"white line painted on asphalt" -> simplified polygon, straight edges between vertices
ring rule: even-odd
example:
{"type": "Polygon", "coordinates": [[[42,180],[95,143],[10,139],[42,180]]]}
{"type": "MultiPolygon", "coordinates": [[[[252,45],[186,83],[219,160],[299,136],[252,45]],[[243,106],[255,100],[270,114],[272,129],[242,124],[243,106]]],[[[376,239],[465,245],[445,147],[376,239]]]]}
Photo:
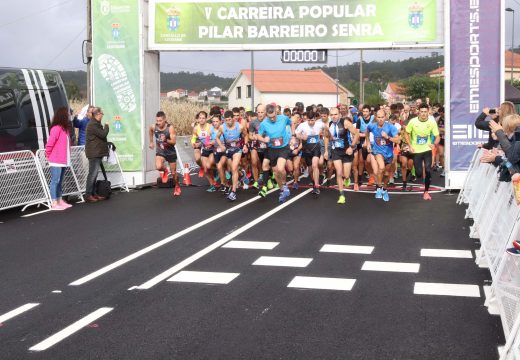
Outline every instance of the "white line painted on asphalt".
{"type": "Polygon", "coordinates": [[[313,259],[311,258],[282,257],[261,256],[251,265],[268,266],[293,267],[307,267],[313,259]]]}
{"type": "Polygon", "coordinates": [[[325,244],[320,250],[320,252],[339,253],[363,254],[372,254],[374,247],[372,246],[367,246],[345,245],[325,244]]]}
{"type": "Polygon", "coordinates": [[[0,324],[25,312],[39,305],[39,303],[28,303],[13,310],[5,314],[1,315],[0,316],[0,324]]]}
{"type": "Polygon", "coordinates": [[[43,341],[28,349],[31,351],[43,351],[51,347],[71,335],[113,310],[113,308],[104,307],[95,311],[74,323],[43,341]]]}
{"type": "Polygon", "coordinates": [[[167,270],[148,281],[139,286],[138,289],[144,290],[149,289],[162,281],[167,279],[187,266],[223,245],[249,229],[283,209],[311,192],[312,189],[308,189],[295,197],[278,206],[245,225],[236,230],[193,255],[189,257],[167,270]]]}
{"type": "Polygon", "coordinates": [[[63,292],[60,290],[53,290],[52,293],[56,294],[60,294],[63,292]]]}
{"type": "Polygon", "coordinates": [[[330,290],[334,290],[351,291],[357,279],[339,278],[316,277],[300,276],[295,276],[291,282],[289,283],[287,287],[309,289],[330,290]]]}
{"type": "Polygon", "coordinates": [[[404,272],[417,273],[419,272],[420,264],[416,263],[391,262],[383,262],[369,261],[365,261],[361,269],[361,270],[372,271],[400,272],[404,272]]]}
{"type": "Polygon", "coordinates": [[[473,258],[472,252],[469,250],[460,250],[440,249],[421,249],[421,251],[420,255],[423,257],[437,257],[458,258],[473,258]]]}
{"type": "Polygon", "coordinates": [[[479,285],[450,284],[444,283],[432,283],[416,282],[414,286],[414,294],[429,295],[459,296],[466,297],[480,297],[479,285]]]}
{"type": "Polygon", "coordinates": [[[271,250],[276,247],[279,243],[279,242],[254,241],[244,241],[234,240],[229,242],[222,246],[222,248],[248,249],[269,250],[271,250]]]}
{"type": "Polygon", "coordinates": [[[181,271],[170,278],[166,281],[173,282],[188,282],[193,283],[216,284],[227,284],[239,276],[239,273],[213,272],[189,271],[181,271]]]}
{"type": "MultiPolygon", "coordinates": [[[[96,271],[70,283],[69,286],[79,286],[123,265],[162,246],[167,244],[179,238],[212,222],[221,218],[226,215],[238,210],[261,198],[260,196],[257,196],[233,207],[187,228],[162,240],[143,249],[133,253],[125,257],[96,271]]],[[[268,191],[272,193],[275,189],[268,191]]]]}

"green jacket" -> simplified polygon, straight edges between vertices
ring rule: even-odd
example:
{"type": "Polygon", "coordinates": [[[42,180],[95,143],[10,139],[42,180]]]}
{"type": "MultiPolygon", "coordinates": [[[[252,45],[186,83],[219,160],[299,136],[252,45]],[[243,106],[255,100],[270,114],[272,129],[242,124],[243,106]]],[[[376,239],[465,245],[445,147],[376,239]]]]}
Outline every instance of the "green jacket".
{"type": "Polygon", "coordinates": [[[96,121],[95,119],[91,119],[88,124],[86,130],[86,136],[85,153],[87,158],[101,158],[108,155],[107,137],[109,130],[108,124],[105,124],[103,128],[100,122],[96,121]]]}

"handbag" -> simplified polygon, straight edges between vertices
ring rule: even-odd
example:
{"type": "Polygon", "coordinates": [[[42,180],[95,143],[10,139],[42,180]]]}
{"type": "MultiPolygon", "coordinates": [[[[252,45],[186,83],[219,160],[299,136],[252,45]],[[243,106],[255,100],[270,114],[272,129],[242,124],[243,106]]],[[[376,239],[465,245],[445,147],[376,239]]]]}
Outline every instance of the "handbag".
{"type": "Polygon", "coordinates": [[[104,178],[104,180],[98,180],[97,179],[95,189],[96,187],[96,194],[103,197],[107,199],[109,199],[112,193],[111,183],[108,179],[106,173],[103,163],[101,161],[100,165],[104,178]]]}

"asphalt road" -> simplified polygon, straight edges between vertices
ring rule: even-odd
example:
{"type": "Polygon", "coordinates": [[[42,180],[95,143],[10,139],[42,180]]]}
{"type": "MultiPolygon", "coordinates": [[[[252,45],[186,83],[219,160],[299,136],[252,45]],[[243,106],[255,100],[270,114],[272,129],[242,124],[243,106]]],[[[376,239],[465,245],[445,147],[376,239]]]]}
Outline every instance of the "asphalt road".
{"type": "Polygon", "coordinates": [[[238,201],[230,204],[220,193],[205,193],[205,187],[188,187],[179,198],[172,198],[170,189],[149,188],[128,193],[116,193],[110,200],[93,204],[78,204],[64,212],[49,212],[22,219],[19,209],[0,212],[0,320],[0,359],[392,359],[498,359],[497,346],[505,343],[499,317],[488,314],[482,287],[491,275],[474,263],[476,242],[468,237],[469,222],[464,219],[464,208],[455,204],[455,196],[437,192],[429,203],[419,195],[393,195],[388,203],[373,198],[373,194],[348,192],[346,205],[336,205],[337,192],[328,188],[316,199],[305,187],[293,193],[289,202],[280,206],[277,191],[262,200],[252,191],[240,191],[238,201]],[[458,250],[462,252],[443,252],[427,257],[428,249],[458,250]],[[20,308],[19,316],[10,312],[20,308]],[[432,295],[448,291],[450,295],[432,295]]]}

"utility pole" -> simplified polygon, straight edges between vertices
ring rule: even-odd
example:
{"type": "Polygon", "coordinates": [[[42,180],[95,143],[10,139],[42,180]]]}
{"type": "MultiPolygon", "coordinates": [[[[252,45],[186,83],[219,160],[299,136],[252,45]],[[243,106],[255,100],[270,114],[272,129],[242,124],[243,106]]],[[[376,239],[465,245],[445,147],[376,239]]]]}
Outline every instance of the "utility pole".
{"type": "Polygon", "coordinates": [[[361,48],[360,53],[360,102],[358,103],[363,104],[364,104],[364,91],[363,72],[363,51],[361,48]]]}
{"type": "Polygon", "coordinates": [[[91,56],[92,42],[92,29],[91,24],[92,20],[91,15],[91,0],[87,0],[87,39],[85,49],[87,60],[87,103],[92,105],[92,89],[91,62],[89,58],[91,56]]]}
{"type": "Polygon", "coordinates": [[[255,51],[251,50],[251,111],[255,111],[254,90],[254,82],[255,84],[254,77],[254,52],[255,51]]]}
{"type": "Polygon", "coordinates": [[[338,54],[338,50],[336,50],[336,104],[339,104],[339,77],[338,60],[339,56],[338,54]]]}

